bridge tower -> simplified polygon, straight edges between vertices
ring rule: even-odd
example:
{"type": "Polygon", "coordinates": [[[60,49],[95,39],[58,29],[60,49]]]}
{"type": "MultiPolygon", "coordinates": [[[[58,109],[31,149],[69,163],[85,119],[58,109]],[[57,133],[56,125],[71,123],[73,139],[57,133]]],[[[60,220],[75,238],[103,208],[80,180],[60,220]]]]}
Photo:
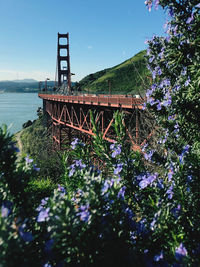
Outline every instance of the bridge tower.
{"type": "Polygon", "coordinates": [[[57,55],[57,65],[58,83],[58,87],[60,87],[63,85],[67,87],[67,90],[70,94],[71,90],[71,77],[70,64],[69,45],[69,33],[65,34],[62,34],[58,33],[57,55]]]}

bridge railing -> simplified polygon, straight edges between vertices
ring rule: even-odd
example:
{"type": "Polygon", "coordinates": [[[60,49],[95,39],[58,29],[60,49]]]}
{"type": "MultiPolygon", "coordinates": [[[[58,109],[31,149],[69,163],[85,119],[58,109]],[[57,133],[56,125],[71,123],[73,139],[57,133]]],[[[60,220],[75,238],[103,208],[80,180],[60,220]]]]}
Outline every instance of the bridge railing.
{"type": "Polygon", "coordinates": [[[144,102],[144,100],[140,98],[130,95],[113,95],[105,94],[107,95],[99,94],[88,94],[78,93],[80,94],[67,95],[61,94],[58,92],[41,91],[38,96],[44,99],[47,99],[55,101],[67,102],[78,103],[94,105],[101,105],[123,107],[132,107],[137,106],[141,109],[144,102]]]}
{"type": "Polygon", "coordinates": [[[70,94],[65,94],[58,91],[50,90],[42,90],[38,91],[38,94],[44,94],[55,95],[72,96],[91,96],[108,97],[128,97],[141,98],[140,95],[130,94],[125,94],[117,93],[117,92],[109,94],[107,93],[96,93],[82,92],[74,91],[70,94]]]}

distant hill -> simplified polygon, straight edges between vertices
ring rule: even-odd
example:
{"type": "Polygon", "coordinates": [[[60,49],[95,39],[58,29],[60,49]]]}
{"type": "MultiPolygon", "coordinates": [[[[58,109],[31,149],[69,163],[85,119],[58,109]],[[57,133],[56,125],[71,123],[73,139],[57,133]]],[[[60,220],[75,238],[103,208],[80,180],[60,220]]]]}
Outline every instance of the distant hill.
{"type": "Polygon", "coordinates": [[[109,87],[110,85],[111,93],[118,94],[127,93],[136,94],[140,94],[144,95],[144,92],[148,86],[150,82],[148,76],[150,75],[148,70],[145,56],[146,54],[146,50],[140,52],[131,58],[118,65],[89,75],[84,78],[79,82],[75,84],[74,89],[80,91],[99,93],[109,93],[109,87]]]}
{"type": "MultiPolygon", "coordinates": [[[[34,92],[38,92],[39,84],[39,82],[35,80],[31,79],[26,79],[22,80],[6,81],[0,81],[0,92],[14,92],[25,93],[23,92],[29,93],[34,92]]],[[[48,88],[53,88],[54,86],[54,81],[48,81],[48,88]]],[[[44,83],[43,81],[41,87],[44,88],[45,81],[44,83]]]]}
{"type": "Polygon", "coordinates": [[[38,81],[34,79],[23,79],[21,80],[13,80],[13,82],[26,83],[38,83],[38,81]]]}

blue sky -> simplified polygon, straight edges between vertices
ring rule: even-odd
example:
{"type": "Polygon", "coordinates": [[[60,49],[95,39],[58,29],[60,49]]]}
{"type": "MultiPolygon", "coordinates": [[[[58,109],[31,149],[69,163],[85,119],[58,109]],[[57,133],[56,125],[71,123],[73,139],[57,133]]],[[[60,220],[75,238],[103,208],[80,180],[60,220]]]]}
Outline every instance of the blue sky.
{"type": "Polygon", "coordinates": [[[73,78],[74,81],[79,80],[89,74],[118,64],[131,57],[138,52],[146,48],[144,43],[146,39],[150,38],[155,34],[160,35],[164,35],[164,31],[163,26],[166,19],[166,15],[161,9],[157,11],[153,10],[150,12],[145,8],[144,0],[0,0],[0,80],[8,80],[29,78],[33,78],[39,80],[45,80],[48,76],[51,80],[55,79],[56,60],[57,48],[57,32],[64,33],[70,32],[70,47],[71,71],[76,74],[73,78]]]}

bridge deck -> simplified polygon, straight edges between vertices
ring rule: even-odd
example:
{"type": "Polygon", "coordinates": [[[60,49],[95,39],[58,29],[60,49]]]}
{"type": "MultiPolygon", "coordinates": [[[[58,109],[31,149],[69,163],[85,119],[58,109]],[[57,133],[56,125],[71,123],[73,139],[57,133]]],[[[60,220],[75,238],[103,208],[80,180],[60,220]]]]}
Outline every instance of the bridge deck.
{"type": "Polygon", "coordinates": [[[63,95],[53,94],[43,93],[39,93],[38,96],[43,99],[48,100],[54,101],[63,102],[82,104],[88,105],[105,106],[114,107],[129,108],[131,109],[137,107],[138,109],[142,109],[144,101],[142,99],[129,96],[121,95],[63,95]]]}

